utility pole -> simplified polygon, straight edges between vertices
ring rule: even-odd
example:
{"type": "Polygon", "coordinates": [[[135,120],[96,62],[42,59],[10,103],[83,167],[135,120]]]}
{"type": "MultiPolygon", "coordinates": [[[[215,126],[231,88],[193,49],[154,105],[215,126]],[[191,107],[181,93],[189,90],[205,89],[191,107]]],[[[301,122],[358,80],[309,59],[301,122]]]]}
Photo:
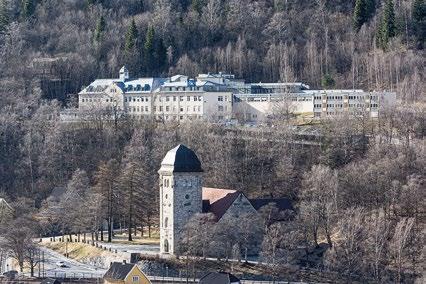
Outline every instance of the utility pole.
{"type": "Polygon", "coordinates": [[[42,255],[42,267],[43,273],[42,272],[43,275],[43,279],[45,276],[45,264],[44,266],[45,262],[45,255],[43,250],[42,255]]]}
{"type": "Polygon", "coordinates": [[[41,276],[41,252],[42,251],[38,250],[38,278],[42,277],[41,276]]]}

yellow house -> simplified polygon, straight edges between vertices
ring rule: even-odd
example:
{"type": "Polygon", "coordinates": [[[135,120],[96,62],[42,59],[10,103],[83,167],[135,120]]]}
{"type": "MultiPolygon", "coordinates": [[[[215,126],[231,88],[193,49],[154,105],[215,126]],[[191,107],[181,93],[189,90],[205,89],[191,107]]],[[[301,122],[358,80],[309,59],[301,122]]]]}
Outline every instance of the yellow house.
{"type": "Polygon", "coordinates": [[[140,269],[136,264],[129,264],[124,261],[122,262],[113,262],[108,270],[105,274],[103,278],[105,284],[151,284],[150,280],[147,277],[140,269]]]}

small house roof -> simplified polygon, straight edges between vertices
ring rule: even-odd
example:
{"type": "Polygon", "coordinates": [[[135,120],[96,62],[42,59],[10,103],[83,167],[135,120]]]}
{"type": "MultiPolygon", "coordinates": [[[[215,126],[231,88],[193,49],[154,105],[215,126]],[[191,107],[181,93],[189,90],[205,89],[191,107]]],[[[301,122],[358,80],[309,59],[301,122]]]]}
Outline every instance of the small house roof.
{"type": "Polygon", "coordinates": [[[123,262],[113,262],[110,267],[108,271],[104,274],[104,279],[109,279],[124,280],[130,272],[130,271],[137,265],[123,262]]]}
{"type": "Polygon", "coordinates": [[[162,168],[165,167],[174,172],[203,172],[200,161],[194,151],[193,151],[184,145],[180,144],[169,151],[165,156],[161,164],[162,168]]]}
{"type": "Polygon", "coordinates": [[[232,274],[225,272],[212,272],[208,273],[199,280],[199,284],[237,284],[241,283],[239,279],[235,276],[232,274]]]}

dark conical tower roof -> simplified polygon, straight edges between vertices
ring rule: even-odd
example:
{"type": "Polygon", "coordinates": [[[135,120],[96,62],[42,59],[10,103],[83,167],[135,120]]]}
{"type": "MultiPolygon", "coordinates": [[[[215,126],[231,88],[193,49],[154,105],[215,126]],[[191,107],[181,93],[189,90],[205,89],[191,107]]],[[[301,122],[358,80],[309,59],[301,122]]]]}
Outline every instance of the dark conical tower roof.
{"type": "Polygon", "coordinates": [[[200,161],[194,151],[193,151],[184,145],[180,144],[168,152],[164,158],[161,164],[162,169],[166,169],[170,170],[174,172],[203,172],[200,161]]]}

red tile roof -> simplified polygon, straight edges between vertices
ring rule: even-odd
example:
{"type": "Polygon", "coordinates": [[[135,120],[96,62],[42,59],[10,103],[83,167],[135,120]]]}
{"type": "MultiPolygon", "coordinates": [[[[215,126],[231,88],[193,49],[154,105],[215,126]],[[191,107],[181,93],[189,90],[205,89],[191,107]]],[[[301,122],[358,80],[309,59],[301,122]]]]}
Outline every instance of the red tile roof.
{"type": "Polygon", "coordinates": [[[213,213],[216,217],[216,221],[220,220],[223,215],[225,214],[228,209],[233,203],[235,199],[242,193],[235,190],[223,189],[214,188],[210,188],[202,187],[203,211],[205,213],[213,213]]]}

